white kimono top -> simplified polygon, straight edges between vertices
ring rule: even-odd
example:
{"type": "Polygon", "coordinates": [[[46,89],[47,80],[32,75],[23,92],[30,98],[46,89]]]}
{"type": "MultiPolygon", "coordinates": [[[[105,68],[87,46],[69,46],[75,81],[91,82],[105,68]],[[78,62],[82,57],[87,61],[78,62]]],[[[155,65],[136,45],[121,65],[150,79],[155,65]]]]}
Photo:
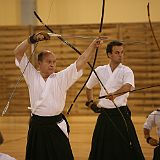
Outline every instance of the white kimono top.
{"type": "Polygon", "coordinates": [[[2,153],[0,153],[0,160],[16,160],[16,159],[6,154],[2,153]]]}
{"type": "MultiPolygon", "coordinates": [[[[97,67],[95,70],[103,84],[108,92],[109,93],[111,93],[119,89],[125,84],[127,83],[132,85],[132,89],[136,88],[135,87],[134,80],[134,75],[132,70],[128,67],[120,63],[117,67],[112,73],[112,71],[109,64],[107,65],[97,67]]],[[[99,83],[101,87],[100,93],[99,96],[102,96],[107,95],[106,91],[104,90],[102,86],[99,82],[94,72],[93,72],[87,84],[86,85],[87,88],[92,89],[95,85],[99,83]]],[[[129,93],[126,93],[122,95],[117,97],[116,97],[114,101],[115,103],[118,107],[127,105],[127,99],[129,95],[129,93]]],[[[99,104],[97,104],[101,107],[106,108],[115,108],[115,106],[112,101],[111,101],[108,99],[102,98],[104,99],[100,99],[99,104]]]]}
{"type": "MultiPolygon", "coordinates": [[[[46,81],[43,78],[40,73],[34,67],[30,62],[28,64],[28,59],[26,55],[24,54],[23,58],[22,58],[20,63],[19,63],[16,58],[16,64],[20,69],[24,76],[26,82],[28,86],[30,99],[31,109],[32,113],[36,115],[43,116],[54,116],[60,114],[63,110],[65,105],[67,89],[68,90],[74,82],[80,78],[83,73],[81,69],[78,73],[76,67],[76,62],[70,65],[70,66],[63,70],[57,73],[54,73],[49,76],[46,81]],[[23,72],[24,70],[26,66],[26,69],[24,73],[23,72]]],[[[61,122],[64,123],[64,121],[61,122]]]]}
{"type": "Polygon", "coordinates": [[[158,128],[157,129],[157,134],[160,139],[160,111],[158,110],[157,110],[153,111],[153,112],[149,114],[148,118],[147,118],[145,123],[144,124],[144,128],[148,129],[149,130],[150,130],[154,127],[158,128]]]}

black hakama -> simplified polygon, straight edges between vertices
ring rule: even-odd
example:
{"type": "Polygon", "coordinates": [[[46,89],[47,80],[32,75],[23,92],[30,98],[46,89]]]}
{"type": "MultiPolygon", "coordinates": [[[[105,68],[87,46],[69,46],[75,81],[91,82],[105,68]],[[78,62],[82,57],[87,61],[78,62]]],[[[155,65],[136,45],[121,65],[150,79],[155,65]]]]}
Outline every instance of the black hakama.
{"type": "Polygon", "coordinates": [[[124,117],[127,124],[127,128],[124,120],[118,110],[119,109],[102,109],[101,113],[98,118],[97,121],[93,135],[92,142],[91,151],[89,156],[89,160],[144,160],[144,158],[136,133],[135,129],[131,120],[131,113],[127,106],[123,106],[119,108],[121,111],[124,117]]]}
{"type": "Polygon", "coordinates": [[[154,153],[153,160],[160,160],[160,144],[154,149],[154,153]]]}
{"type": "Polygon", "coordinates": [[[62,120],[62,114],[61,114],[57,116],[47,117],[43,117],[35,115],[32,116],[30,122],[28,134],[28,138],[26,150],[26,160],[74,160],[69,140],[62,130],[61,130],[57,124],[57,122],[63,121],[62,120]]]}

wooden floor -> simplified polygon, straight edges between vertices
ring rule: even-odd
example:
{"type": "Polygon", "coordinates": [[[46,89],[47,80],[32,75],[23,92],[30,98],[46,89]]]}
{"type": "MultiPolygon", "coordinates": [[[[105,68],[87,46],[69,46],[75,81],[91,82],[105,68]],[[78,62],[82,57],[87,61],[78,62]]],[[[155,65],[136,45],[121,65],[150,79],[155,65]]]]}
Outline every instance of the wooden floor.
{"type": "MultiPolygon", "coordinates": [[[[14,157],[18,160],[24,160],[25,150],[26,138],[28,123],[28,117],[26,116],[18,116],[10,117],[12,116],[7,117],[3,116],[5,117],[0,117],[0,129],[5,139],[4,144],[3,143],[0,147],[0,152],[8,154],[14,157]]],[[[70,123],[71,129],[70,140],[75,159],[76,160],[87,160],[90,148],[92,134],[95,124],[97,116],[69,116],[68,119],[70,123]]],[[[149,146],[145,141],[143,137],[143,129],[142,131],[144,120],[145,122],[145,117],[141,116],[133,116],[132,119],[136,128],[138,136],[143,152],[145,156],[146,160],[151,160],[153,149],[153,147],[149,146]]],[[[153,130],[153,137],[156,133],[155,129],[153,130]]]]}

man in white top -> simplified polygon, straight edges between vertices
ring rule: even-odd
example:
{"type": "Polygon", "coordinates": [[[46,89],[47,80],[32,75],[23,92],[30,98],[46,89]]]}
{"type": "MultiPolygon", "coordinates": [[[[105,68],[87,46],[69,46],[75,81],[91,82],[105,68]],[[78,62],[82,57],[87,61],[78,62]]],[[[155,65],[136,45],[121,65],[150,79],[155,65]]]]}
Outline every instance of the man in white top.
{"type": "Polygon", "coordinates": [[[87,100],[86,105],[96,112],[100,112],[101,113],[98,118],[93,135],[92,141],[91,152],[90,150],[89,160],[145,160],[136,134],[135,129],[131,120],[131,113],[127,105],[127,99],[130,93],[123,93],[134,89],[135,85],[134,84],[134,75],[132,71],[128,66],[122,65],[123,55],[124,55],[123,44],[118,41],[111,41],[107,46],[106,51],[107,55],[110,60],[109,64],[107,65],[97,67],[95,70],[98,76],[103,83],[104,87],[100,84],[101,89],[100,92],[100,96],[108,95],[108,99],[100,99],[98,106],[93,100],[93,87],[99,83],[97,78],[93,72],[86,86],[86,90],[87,100]]]}
{"type": "Polygon", "coordinates": [[[18,45],[14,51],[16,59],[16,64],[20,69],[24,76],[26,82],[28,86],[31,106],[31,110],[32,114],[29,126],[27,146],[26,149],[26,160],[54,160],[52,159],[61,160],[74,160],[69,141],[68,136],[69,129],[65,118],[62,114],[65,104],[67,90],[70,88],[73,83],[81,77],[83,72],[82,69],[85,65],[90,59],[94,53],[95,49],[100,45],[102,38],[98,38],[94,40],[84,52],[75,62],[65,69],[55,74],[56,62],[56,58],[55,54],[47,50],[43,50],[38,56],[39,72],[34,67],[29,61],[25,53],[28,47],[32,44],[45,40],[49,40],[50,38],[48,34],[44,32],[39,32],[41,33],[34,34],[27,39],[23,41],[20,45],[18,45]]]}
{"type": "MultiPolygon", "coordinates": [[[[16,160],[16,159],[4,153],[0,153],[0,160],[16,160]]],[[[0,133],[0,145],[3,144],[4,140],[4,139],[1,132],[0,133]]]]}
{"type": "Polygon", "coordinates": [[[156,146],[154,150],[153,160],[160,160],[160,108],[156,110],[155,110],[151,113],[149,115],[146,120],[144,124],[144,129],[143,127],[144,132],[144,136],[146,140],[146,142],[152,146],[156,146]],[[156,127],[157,129],[157,135],[159,139],[158,141],[156,138],[151,137],[150,133],[153,127],[156,127]]]}

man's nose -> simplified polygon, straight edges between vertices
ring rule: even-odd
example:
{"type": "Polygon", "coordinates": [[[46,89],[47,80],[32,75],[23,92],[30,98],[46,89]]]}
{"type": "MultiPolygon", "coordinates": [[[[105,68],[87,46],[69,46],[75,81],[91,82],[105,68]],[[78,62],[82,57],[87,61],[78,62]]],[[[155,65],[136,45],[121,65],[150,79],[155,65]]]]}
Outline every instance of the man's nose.
{"type": "Polygon", "coordinates": [[[122,54],[124,53],[119,53],[120,56],[124,55],[122,54]]]}
{"type": "Polygon", "coordinates": [[[50,66],[53,67],[54,65],[54,63],[50,63],[50,66]]]}

